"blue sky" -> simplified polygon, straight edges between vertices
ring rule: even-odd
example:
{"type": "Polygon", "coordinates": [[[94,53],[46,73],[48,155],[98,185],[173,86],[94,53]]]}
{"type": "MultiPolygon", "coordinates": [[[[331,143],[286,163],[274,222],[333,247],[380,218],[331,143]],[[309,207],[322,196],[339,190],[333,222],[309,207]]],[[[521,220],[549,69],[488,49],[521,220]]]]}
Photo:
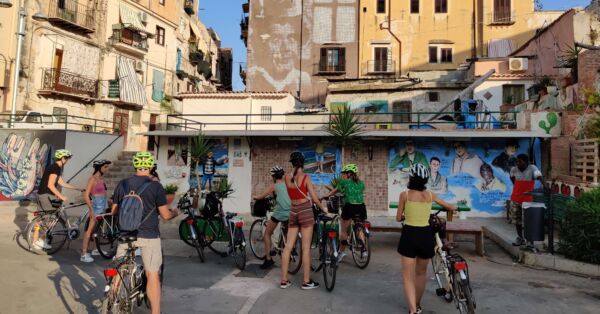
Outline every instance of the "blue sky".
{"type": "MultiPolygon", "coordinates": [[[[221,38],[222,42],[222,47],[229,47],[233,48],[234,57],[233,74],[233,84],[234,90],[243,90],[244,87],[239,76],[239,67],[240,63],[244,63],[246,58],[246,49],[240,37],[240,28],[239,24],[242,17],[242,9],[241,5],[248,0],[200,0],[200,10],[199,12],[200,18],[207,26],[215,29],[221,38]]],[[[572,7],[586,7],[590,2],[590,0],[542,0],[544,10],[565,10],[572,7]]]]}

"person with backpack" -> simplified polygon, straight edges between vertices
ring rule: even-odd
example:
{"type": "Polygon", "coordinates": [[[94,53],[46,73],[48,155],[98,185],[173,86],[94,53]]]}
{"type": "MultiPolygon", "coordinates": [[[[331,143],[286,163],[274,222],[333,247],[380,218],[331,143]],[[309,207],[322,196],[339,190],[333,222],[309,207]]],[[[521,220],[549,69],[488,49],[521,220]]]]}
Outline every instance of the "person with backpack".
{"type": "MultiPolygon", "coordinates": [[[[162,262],[161,242],[159,228],[159,216],[168,221],[180,215],[179,209],[168,209],[165,190],[161,184],[150,177],[150,172],[154,165],[154,157],[150,152],[142,151],[135,154],[132,161],[136,172],[134,176],[120,181],[115,190],[113,196],[112,215],[118,214],[120,234],[133,234],[137,235],[137,240],[133,243],[135,247],[141,248],[142,263],[147,277],[147,295],[151,305],[152,313],[160,313],[161,287],[159,273],[162,262]]],[[[123,257],[127,250],[127,244],[120,244],[117,250],[117,257],[123,257]]]]}

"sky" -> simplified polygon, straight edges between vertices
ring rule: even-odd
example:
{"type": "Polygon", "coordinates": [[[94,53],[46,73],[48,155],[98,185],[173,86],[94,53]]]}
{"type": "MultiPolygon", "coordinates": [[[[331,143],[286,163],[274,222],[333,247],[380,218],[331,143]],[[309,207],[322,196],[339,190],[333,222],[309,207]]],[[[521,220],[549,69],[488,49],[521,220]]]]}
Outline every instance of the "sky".
{"type": "MultiPolygon", "coordinates": [[[[239,69],[240,63],[245,64],[246,56],[246,48],[243,42],[240,38],[240,23],[242,16],[242,9],[241,5],[248,0],[199,0],[200,4],[200,8],[199,12],[200,18],[207,27],[211,27],[216,30],[220,37],[222,42],[222,47],[226,47],[233,48],[233,86],[234,90],[243,90],[244,86],[239,75],[239,69]]],[[[590,0],[542,0],[543,10],[565,10],[574,7],[586,7],[590,2],[590,0]]]]}

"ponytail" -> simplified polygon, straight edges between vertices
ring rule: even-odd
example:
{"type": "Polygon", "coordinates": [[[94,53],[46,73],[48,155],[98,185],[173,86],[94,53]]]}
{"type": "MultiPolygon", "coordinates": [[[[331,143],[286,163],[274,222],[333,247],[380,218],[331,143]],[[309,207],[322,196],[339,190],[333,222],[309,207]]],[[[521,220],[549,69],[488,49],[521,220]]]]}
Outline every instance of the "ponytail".
{"type": "Polygon", "coordinates": [[[297,174],[298,170],[304,167],[304,162],[299,160],[297,161],[292,162],[293,167],[294,165],[294,171],[291,180],[292,183],[294,183],[295,177],[297,174]]]}
{"type": "Polygon", "coordinates": [[[358,183],[359,181],[359,180],[358,176],[354,173],[352,174],[352,178],[354,182],[354,183],[358,183]]]}

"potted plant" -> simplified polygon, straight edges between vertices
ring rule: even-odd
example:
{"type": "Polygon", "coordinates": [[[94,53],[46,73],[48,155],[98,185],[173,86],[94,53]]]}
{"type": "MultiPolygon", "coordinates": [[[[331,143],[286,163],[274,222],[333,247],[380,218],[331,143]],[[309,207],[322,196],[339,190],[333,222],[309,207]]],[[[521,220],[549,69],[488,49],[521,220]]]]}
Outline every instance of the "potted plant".
{"type": "Polygon", "coordinates": [[[166,193],[167,205],[169,205],[174,201],[175,195],[178,189],[178,186],[175,184],[168,184],[164,186],[164,188],[166,193]]]}
{"type": "Polygon", "coordinates": [[[235,192],[232,182],[228,181],[227,177],[222,177],[219,181],[218,185],[217,190],[219,194],[223,199],[228,197],[235,192]]]}

